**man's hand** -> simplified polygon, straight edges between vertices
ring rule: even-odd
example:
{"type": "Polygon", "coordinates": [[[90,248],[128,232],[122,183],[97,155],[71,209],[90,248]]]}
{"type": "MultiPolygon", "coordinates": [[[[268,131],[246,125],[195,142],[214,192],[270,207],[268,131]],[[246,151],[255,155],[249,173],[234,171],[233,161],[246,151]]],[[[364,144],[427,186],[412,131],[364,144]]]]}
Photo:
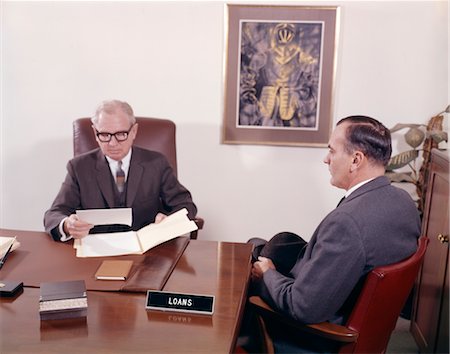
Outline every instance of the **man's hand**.
{"type": "Polygon", "coordinates": [[[155,222],[153,222],[157,224],[167,217],[168,216],[162,213],[158,213],[155,218],[155,222]]]}
{"type": "Polygon", "coordinates": [[[79,239],[84,237],[88,235],[89,231],[95,226],[82,220],[80,220],[76,214],[71,214],[64,222],[63,228],[66,235],[69,235],[76,239],[79,239]]]}
{"type": "Polygon", "coordinates": [[[258,261],[254,262],[251,273],[253,279],[258,279],[262,278],[263,274],[269,269],[276,269],[271,259],[264,257],[258,256],[258,261]]]}

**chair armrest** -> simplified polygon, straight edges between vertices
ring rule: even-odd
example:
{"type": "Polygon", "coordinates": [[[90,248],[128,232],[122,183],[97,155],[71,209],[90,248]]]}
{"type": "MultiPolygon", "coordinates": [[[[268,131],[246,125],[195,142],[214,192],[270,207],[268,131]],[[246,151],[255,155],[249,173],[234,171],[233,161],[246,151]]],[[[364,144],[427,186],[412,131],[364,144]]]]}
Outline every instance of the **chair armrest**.
{"type": "Polygon", "coordinates": [[[204,224],[204,219],[199,217],[195,217],[193,221],[195,222],[199,230],[203,228],[204,224]]]}
{"type": "Polygon", "coordinates": [[[198,233],[198,231],[199,230],[202,229],[204,224],[204,219],[199,217],[197,217],[192,220],[196,223],[198,230],[191,231],[190,235],[190,239],[194,239],[193,240],[197,239],[198,233]]]}
{"type": "Polygon", "coordinates": [[[310,333],[329,339],[344,343],[349,343],[354,342],[357,340],[359,333],[343,326],[327,322],[325,322],[314,324],[303,324],[279,312],[275,311],[258,296],[252,296],[248,299],[250,303],[261,316],[269,316],[271,320],[275,320],[293,328],[302,331],[310,333]]]}

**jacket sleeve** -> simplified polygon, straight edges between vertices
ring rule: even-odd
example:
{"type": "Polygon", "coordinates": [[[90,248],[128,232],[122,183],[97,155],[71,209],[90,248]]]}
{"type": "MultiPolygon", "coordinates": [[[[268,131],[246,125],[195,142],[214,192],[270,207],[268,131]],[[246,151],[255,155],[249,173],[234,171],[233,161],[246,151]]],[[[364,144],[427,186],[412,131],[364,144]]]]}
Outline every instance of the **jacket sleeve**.
{"type": "Polygon", "coordinates": [[[45,231],[51,235],[55,240],[59,240],[61,236],[58,229],[61,220],[74,212],[80,205],[80,193],[73,166],[72,161],[69,161],[67,165],[67,173],[64,181],[58,193],[49,210],[46,211],[44,215],[44,223],[45,231]]]}
{"type": "Polygon", "coordinates": [[[274,303],[279,310],[304,323],[317,323],[331,319],[343,304],[357,283],[363,273],[365,264],[365,254],[357,224],[349,214],[336,212],[328,216],[319,226],[309,244],[304,256],[294,267],[292,271],[292,278],[284,276],[275,270],[265,271],[263,278],[264,284],[271,298],[269,302],[274,303]]]}

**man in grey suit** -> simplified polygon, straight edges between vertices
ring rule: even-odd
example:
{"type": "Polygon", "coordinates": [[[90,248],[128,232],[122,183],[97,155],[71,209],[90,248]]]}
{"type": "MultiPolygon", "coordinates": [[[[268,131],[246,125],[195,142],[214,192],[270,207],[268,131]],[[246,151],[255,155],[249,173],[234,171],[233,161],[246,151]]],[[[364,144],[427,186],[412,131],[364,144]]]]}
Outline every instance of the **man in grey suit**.
{"type": "Polygon", "coordinates": [[[99,148],[74,158],[68,162],[66,178],[50,209],[44,214],[44,225],[47,232],[57,241],[66,241],[72,238],[81,238],[86,236],[94,226],[78,218],[74,211],[79,209],[127,207],[132,208],[133,220],[132,229],[137,230],[153,222],[158,223],[167,216],[159,210],[161,202],[170,213],[186,207],[190,219],[195,217],[197,210],[190,193],[177,179],[166,158],[160,153],[139,148],[132,145],[138,131],[138,126],[132,109],[128,103],[116,100],[101,102],[92,120],[92,126],[99,148]]]}
{"type": "MultiPolygon", "coordinates": [[[[298,241],[293,241],[290,233],[287,247],[299,247],[286,272],[276,268],[277,258],[283,259],[284,264],[289,263],[283,250],[287,235],[281,233],[269,241],[260,243],[252,271],[253,291],[274,307],[302,323],[316,323],[324,321],[343,323],[351,310],[365,276],[372,268],[397,262],[413,254],[417,247],[417,240],[420,235],[420,219],[418,211],[412,199],[405,191],[390,185],[390,181],[383,175],[391,154],[391,140],[389,130],[375,119],[363,116],[350,116],[339,121],[329,140],[329,150],[324,160],[329,167],[332,185],[346,190],[345,198],[319,225],[307,244],[297,235],[298,241]]],[[[311,351],[331,350],[315,344],[308,338],[293,337],[279,328],[271,330],[276,337],[275,344],[280,352],[299,351],[301,347],[311,351]]]]}

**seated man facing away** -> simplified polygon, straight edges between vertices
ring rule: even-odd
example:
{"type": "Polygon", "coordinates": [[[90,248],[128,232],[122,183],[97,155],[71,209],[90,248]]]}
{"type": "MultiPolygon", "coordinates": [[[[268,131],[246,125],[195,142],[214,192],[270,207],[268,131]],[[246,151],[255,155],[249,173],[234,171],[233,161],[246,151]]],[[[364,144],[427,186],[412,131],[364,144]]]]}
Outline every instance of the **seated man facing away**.
{"type": "MultiPolygon", "coordinates": [[[[413,254],[417,248],[417,240],[420,235],[420,217],[414,202],[407,192],[392,186],[384,173],[391,154],[391,140],[389,130],[375,119],[363,116],[350,116],[339,121],[330,138],[328,154],[323,161],[329,166],[332,185],[346,190],[345,198],[318,226],[308,243],[292,233],[280,233],[268,242],[261,239],[252,239],[248,241],[255,244],[251,289],[252,295],[259,295],[273,307],[299,321],[307,324],[328,321],[343,324],[352,308],[366,274],[375,267],[395,263],[413,254]]],[[[286,332],[281,328],[271,328],[276,350],[283,352],[301,352],[301,348],[307,351],[333,351],[333,348],[325,347],[310,338],[286,332]]]]}
{"type": "Polygon", "coordinates": [[[101,102],[92,119],[92,126],[99,148],[76,157],[68,162],[66,178],[50,209],[44,215],[45,230],[57,241],[66,241],[72,238],[81,238],[86,236],[94,226],[79,219],[75,213],[77,209],[132,207],[132,229],[137,230],[148,224],[161,221],[166,215],[159,211],[160,203],[171,213],[186,208],[191,219],[195,217],[197,209],[188,190],[180,184],[166,158],[160,153],[143,149],[132,145],[139,129],[133,111],[128,103],[116,100],[101,102]]]}

